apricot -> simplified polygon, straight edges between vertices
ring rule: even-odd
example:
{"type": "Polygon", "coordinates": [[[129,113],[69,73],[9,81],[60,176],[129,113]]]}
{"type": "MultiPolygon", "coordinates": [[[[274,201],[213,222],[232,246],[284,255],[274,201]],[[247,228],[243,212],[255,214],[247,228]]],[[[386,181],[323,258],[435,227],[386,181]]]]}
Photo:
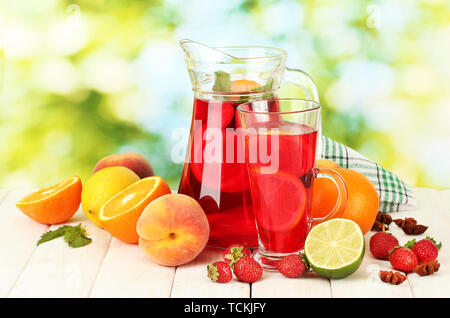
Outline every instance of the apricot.
{"type": "Polygon", "coordinates": [[[126,152],[128,153],[115,154],[107,156],[98,161],[93,171],[93,175],[97,171],[107,167],[114,166],[122,166],[128,168],[137,174],[141,178],[149,177],[150,176],[154,176],[154,171],[150,163],[142,155],[132,152],[126,152]]]}
{"type": "Polygon", "coordinates": [[[187,195],[179,194],[167,194],[154,200],[145,208],[140,217],[137,224],[137,232],[139,236],[139,246],[153,261],[161,265],[168,266],[178,266],[189,262],[196,258],[205,247],[209,238],[210,231],[207,218],[203,210],[197,201],[187,195]]]}

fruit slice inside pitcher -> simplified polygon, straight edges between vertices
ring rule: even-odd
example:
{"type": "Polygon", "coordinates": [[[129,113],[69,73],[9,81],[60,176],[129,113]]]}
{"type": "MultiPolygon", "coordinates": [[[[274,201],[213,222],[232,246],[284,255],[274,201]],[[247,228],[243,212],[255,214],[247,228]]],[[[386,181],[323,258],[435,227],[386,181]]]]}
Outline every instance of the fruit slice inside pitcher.
{"type": "Polygon", "coordinates": [[[246,171],[244,150],[242,136],[238,135],[240,132],[232,130],[219,129],[203,123],[202,127],[198,126],[194,131],[191,149],[191,160],[190,164],[194,175],[203,185],[212,189],[219,188],[223,192],[236,192],[245,190],[249,188],[248,176],[246,171]]]}
{"type": "Polygon", "coordinates": [[[224,128],[228,126],[233,119],[235,115],[235,110],[231,102],[219,101],[210,101],[198,99],[195,99],[195,111],[194,120],[201,120],[203,124],[208,122],[210,127],[224,128]]]}

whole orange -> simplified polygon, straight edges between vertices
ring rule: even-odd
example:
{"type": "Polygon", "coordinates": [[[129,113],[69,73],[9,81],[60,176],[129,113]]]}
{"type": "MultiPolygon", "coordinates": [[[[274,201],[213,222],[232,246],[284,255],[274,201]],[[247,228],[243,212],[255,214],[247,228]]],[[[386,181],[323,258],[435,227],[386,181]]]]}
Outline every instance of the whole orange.
{"type": "Polygon", "coordinates": [[[325,168],[334,169],[341,168],[341,166],[335,162],[330,160],[324,159],[320,159],[316,161],[316,167],[319,168],[325,168]]]}
{"type": "MultiPolygon", "coordinates": [[[[338,193],[337,188],[334,183],[330,179],[324,178],[318,178],[314,180],[313,187],[313,195],[311,213],[312,217],[320,218],[325,217],[334,207],[336,203],[338,193]]],[[[333,161],[324,159],[320,159],[316,161],[316,167],[319,168],[333,169],[334,170],[341,168],[338,164],[333,161]]],[[[341,217],[344,211],[342,210],[336,213],[333,217],[341,217]]]]}
{"type": "MultiPolygon", "coordinates": [[[[339,211],[332,217],[339,217],[349,219],[354,221],[360,226],[363,233],[367,233],[371,228],[376,218],[379,205],[379,198],[375,188],[371,182],[362,174],[354,170],[340,168],[335,170],[341,174],[347,186],[348,196],[347,204],[344,211],[339,211]]],[[[332,181],[327,179],[315,179],[313,186],[313,194],[311,212],[311,217],[323,217],[329,213],[336,203],[337,199],[337,191],[336,187],[332,181]]]]}

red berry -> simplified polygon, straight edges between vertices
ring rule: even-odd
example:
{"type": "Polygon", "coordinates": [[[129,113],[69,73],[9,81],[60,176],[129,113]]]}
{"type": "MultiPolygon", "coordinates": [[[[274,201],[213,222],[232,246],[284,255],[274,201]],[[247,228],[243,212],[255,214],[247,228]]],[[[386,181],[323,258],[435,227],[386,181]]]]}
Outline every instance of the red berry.
{"type": "Polygon", "coordinates": [[[284,257],[279,261],[278,265],[278,269],[280,273],[289,278],[295,278],[300,277],[304,275],[304,273],[308,271],[308,266],[306,262],[302,256],[298,254],[292,254],[284,257]]]}
{"type": "Polygon", "coordinates": [[[223,253],[224,261],[228,263],[232,266],[242,257],[245,256],[251,256],[251,251],[246,247],[243,244],[235,243],[229,246],[225,249],[223,253]]]}
{"type": "Polygon", "coordinates": [[[383,260],[389,260],[389,252],[395,248],[399,243],[397,239],[392,235],[388,233],[384,232],[378,232],[372,236],[369,243],[371,253],[375,258],[383,260]]]}
{"type": "Polygon", "coordinates": [[[207,266],[208,276],[212,280],[221,283],[226,283],[232,280],[233,276],[231,268],[228,263],[227,263],[223,261],[217,261],[207,266]]]}
{"type": "Polygon", "coordinates": [[[262,268],[259,263],[252,258],[247,256],[243,256],[237,261],[234,266],[234,273],[238,280],[245,282],[251,283],[256,281],[260,279],[263,273],[262,268]]]}
{"type": "Polygon", "coordinates": [[[442,243],[436,244],[435,240],[430,237],[426,237],[426,238],[421,240],[417,242],[413,245],[412,250],[418,258],[419,262],[430,262],[436,259],[437,259],[438,254],[438,250],[442,243]]]}
{"type": "Polygon", "coordinates": [[[416,256],[412,250],[406,247],[399,247],[394,249],[390,255],[389,259],[392,266],[396,269],[402,271],[406,273],[411,272],[415,269],[418,264],[418,260],[416,256]]]}

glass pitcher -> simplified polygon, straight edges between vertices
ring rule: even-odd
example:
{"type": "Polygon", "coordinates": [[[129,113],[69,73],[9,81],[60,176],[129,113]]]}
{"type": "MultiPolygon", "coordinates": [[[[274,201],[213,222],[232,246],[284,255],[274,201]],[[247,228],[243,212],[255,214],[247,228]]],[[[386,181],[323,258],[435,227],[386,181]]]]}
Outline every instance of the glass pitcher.
{"type": "MultiPolygon", "coordinates": [[[[278,93],[282,83],[298,86],[304,94],[304,98],[318,102],[317,88],[310,77],[302,71],[285,67],[287,53],[279,48],[248,46],[212,47],[189,40],[181,40],[180,44],[183,50],[194,93],[194,103],[190,134],[181,180],[178,192],[192,197],[197,200],[206,213],[210,226],[209,246],[224,248],[233,243],[241,243],[249,247],[258,247],[258,240],[249,186],[249,179],[245,162],[244,141],[239,119],[236,109],[242,103],[264,99],[273,101],[269,107],[271,112],[276,112],[278,93]]],[[[267,111],[267,104],[263,105],[267,111]]]]}

